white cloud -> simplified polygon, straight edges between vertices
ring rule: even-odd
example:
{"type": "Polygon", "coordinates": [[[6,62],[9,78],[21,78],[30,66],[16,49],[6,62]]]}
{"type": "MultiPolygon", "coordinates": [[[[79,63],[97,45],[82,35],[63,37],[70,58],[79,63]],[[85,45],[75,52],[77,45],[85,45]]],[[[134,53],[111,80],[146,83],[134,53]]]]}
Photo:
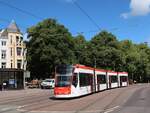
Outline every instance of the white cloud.
{"type": "Polygon", "coordinates": [[[150,0],[131,0],[130,5],[130,7],[131,11],[126,13],[121,14],[121,18],[122,17],[126,19],[132,16],[144,16],[150,13],[150,0]]]}

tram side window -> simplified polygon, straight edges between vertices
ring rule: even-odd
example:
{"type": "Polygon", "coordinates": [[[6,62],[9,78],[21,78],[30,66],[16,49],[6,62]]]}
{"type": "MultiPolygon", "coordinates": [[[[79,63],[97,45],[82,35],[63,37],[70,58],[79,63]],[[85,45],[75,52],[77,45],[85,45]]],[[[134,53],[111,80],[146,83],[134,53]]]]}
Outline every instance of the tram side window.
{"type": "Polygon", "coordinates": [[[118,82],[117,76],[111,76],[111,83],[115,83],[118,82]]]}
{"type": "Polygon", "coordinates": [[[92,84],[92,76],[93,78],[92,74],[84,73],[79,73],[80,84],[80,88],[81,87],[87,86],[92,84]]]}
{"type": "Polygon", "coordinates": [[[104,75],[98,74],[97,77],[97,83],[100,84],[105,84],[106,82],[106,76],[104,75]]]}
{"type": "Polygon", "coordinates": [[[76,87],[78,83],[78,78],[77,73],[74,73],[73,78],[72,84],[76,87]]]}
{"type": "Polygon", "coordinates": [[[121,81],[123,82],[127,82],[127,77],[125,76],[121,76],[121,81]]]}

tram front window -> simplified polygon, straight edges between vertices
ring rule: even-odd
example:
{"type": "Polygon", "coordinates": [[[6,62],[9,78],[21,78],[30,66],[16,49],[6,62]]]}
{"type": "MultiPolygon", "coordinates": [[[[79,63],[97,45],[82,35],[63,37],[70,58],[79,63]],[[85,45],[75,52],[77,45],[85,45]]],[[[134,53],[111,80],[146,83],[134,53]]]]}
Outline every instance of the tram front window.
{"type": "Polygon", "coordinates": [[[58,75],[62,75],[69,76],[67,75],[72,76],[70,74],[72,73],[73,69],[72,65],[58,65],[56,68],[56,74],[58,75]]]}
{"type": "Polygon", "coordinates": [[[71,76],[57,76],[57,80],[56,87],[66,87],[71,85],[71,76]]]}
{"type": "Polygon", "coordinates": [[[71,86],[72,74],[73,69],[72,65],[58,65],[56,68],[56,87],[64,87],[71,86]]]}

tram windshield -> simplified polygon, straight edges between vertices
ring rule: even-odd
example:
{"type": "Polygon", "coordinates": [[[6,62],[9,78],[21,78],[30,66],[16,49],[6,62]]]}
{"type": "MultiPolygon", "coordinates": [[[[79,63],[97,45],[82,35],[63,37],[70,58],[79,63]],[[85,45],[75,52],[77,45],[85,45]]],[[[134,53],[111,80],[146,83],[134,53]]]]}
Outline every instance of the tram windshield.
{"type": "Polygon", "coordinates": [[[59,75],[68,76],[72,76],[69,74],[71,74],[73,70],[73,66],[71,65],[58,65],[56,68],[56,74],[59,75]]]}
{"type": "Polygon", "coordinates": [[[60,65],[56,67],[56,87],[66,87],[71,85],[72,75],[73,70],[73,66],[69,65],[60,65]]]}
{"type": "Polygon", "coordinates": [[[71,76],[57,76],[56,80],[57,79],[56,87],[66,87],[71,85],[71,76]]]}

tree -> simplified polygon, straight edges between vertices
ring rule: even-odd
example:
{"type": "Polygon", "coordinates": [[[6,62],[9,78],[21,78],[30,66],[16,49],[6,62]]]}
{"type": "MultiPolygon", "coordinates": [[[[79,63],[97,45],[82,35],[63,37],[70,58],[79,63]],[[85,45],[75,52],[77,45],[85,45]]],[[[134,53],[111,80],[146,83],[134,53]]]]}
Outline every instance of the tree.
{"type": "Polygon", "coordinates": [[[114,35],[108,32],[104,31],[101,32],[97,35],[92,38],[91,43],[91,54],[92,52],[91,56],[92,60],[96,60],[96,64],[98,68],[99,67],[105,69],[109,69],[117,71],[121,68],[120,67],[123,63],[124,62],[122,58],[123,58],[122,55],[122,51],[119,50],[119,43],[114,35]]]}
{"type": "Polygon", "coordinates": [[[75,49],[74,50],[77,62],[75,63],[84,64],[86,65],[87,62],[86,61],[87,57],[88,59],[87,52],[87,42],[84,37],[83,35],[79,34],[78,36],[74,37],[75,49]]]}
{"type": "Polygon", "coordinates": [[[52,19],[47,19],[43,21],[38,23],[37,25],[31,27],[26,31],[28,31],[28,35],[29,41],[27,45],[28,51],[27,57],[28,61],[28,65],[29,69],[31,72],[32,77],[43,78],[49,77],[54,71],[55,66],[59,64],[71,64],[75,62],[74,47],[74,43],[73,38],[67,29],[62,25],[58,23],[57,22],[56,20],[52,19]]]}
{"type": "Polygon", "coordinates": [[[28,51],[27,56],[28,64],[28,68],[31,72],[31,74],[32,78],[36,77],[37,78],[45,78],[51,76],[54,71],[56,65],[61,64],[72,64],[77,63],[89,66],[94,67],[113,70],[116,71],[125,71],[129,73],[129,78],[138,81],[142,82],[146,82],[147,77],[148,78],[150,79],[150,49],[147,44],[135,44],[131,41],[130,40],[118,41],[116,36],[106,31],[103,31],[93,37],[90,41],[86,41],[84,36],[80,34],[73,38],[71,34],[66,27],[60,24],[55,20],[53,19],[45,19],[44,21],[40,22],[36,25],[31,27],[27,30],[28,32],[28,36],[29,40],[30,41],[26,42],[28,51]]]}

